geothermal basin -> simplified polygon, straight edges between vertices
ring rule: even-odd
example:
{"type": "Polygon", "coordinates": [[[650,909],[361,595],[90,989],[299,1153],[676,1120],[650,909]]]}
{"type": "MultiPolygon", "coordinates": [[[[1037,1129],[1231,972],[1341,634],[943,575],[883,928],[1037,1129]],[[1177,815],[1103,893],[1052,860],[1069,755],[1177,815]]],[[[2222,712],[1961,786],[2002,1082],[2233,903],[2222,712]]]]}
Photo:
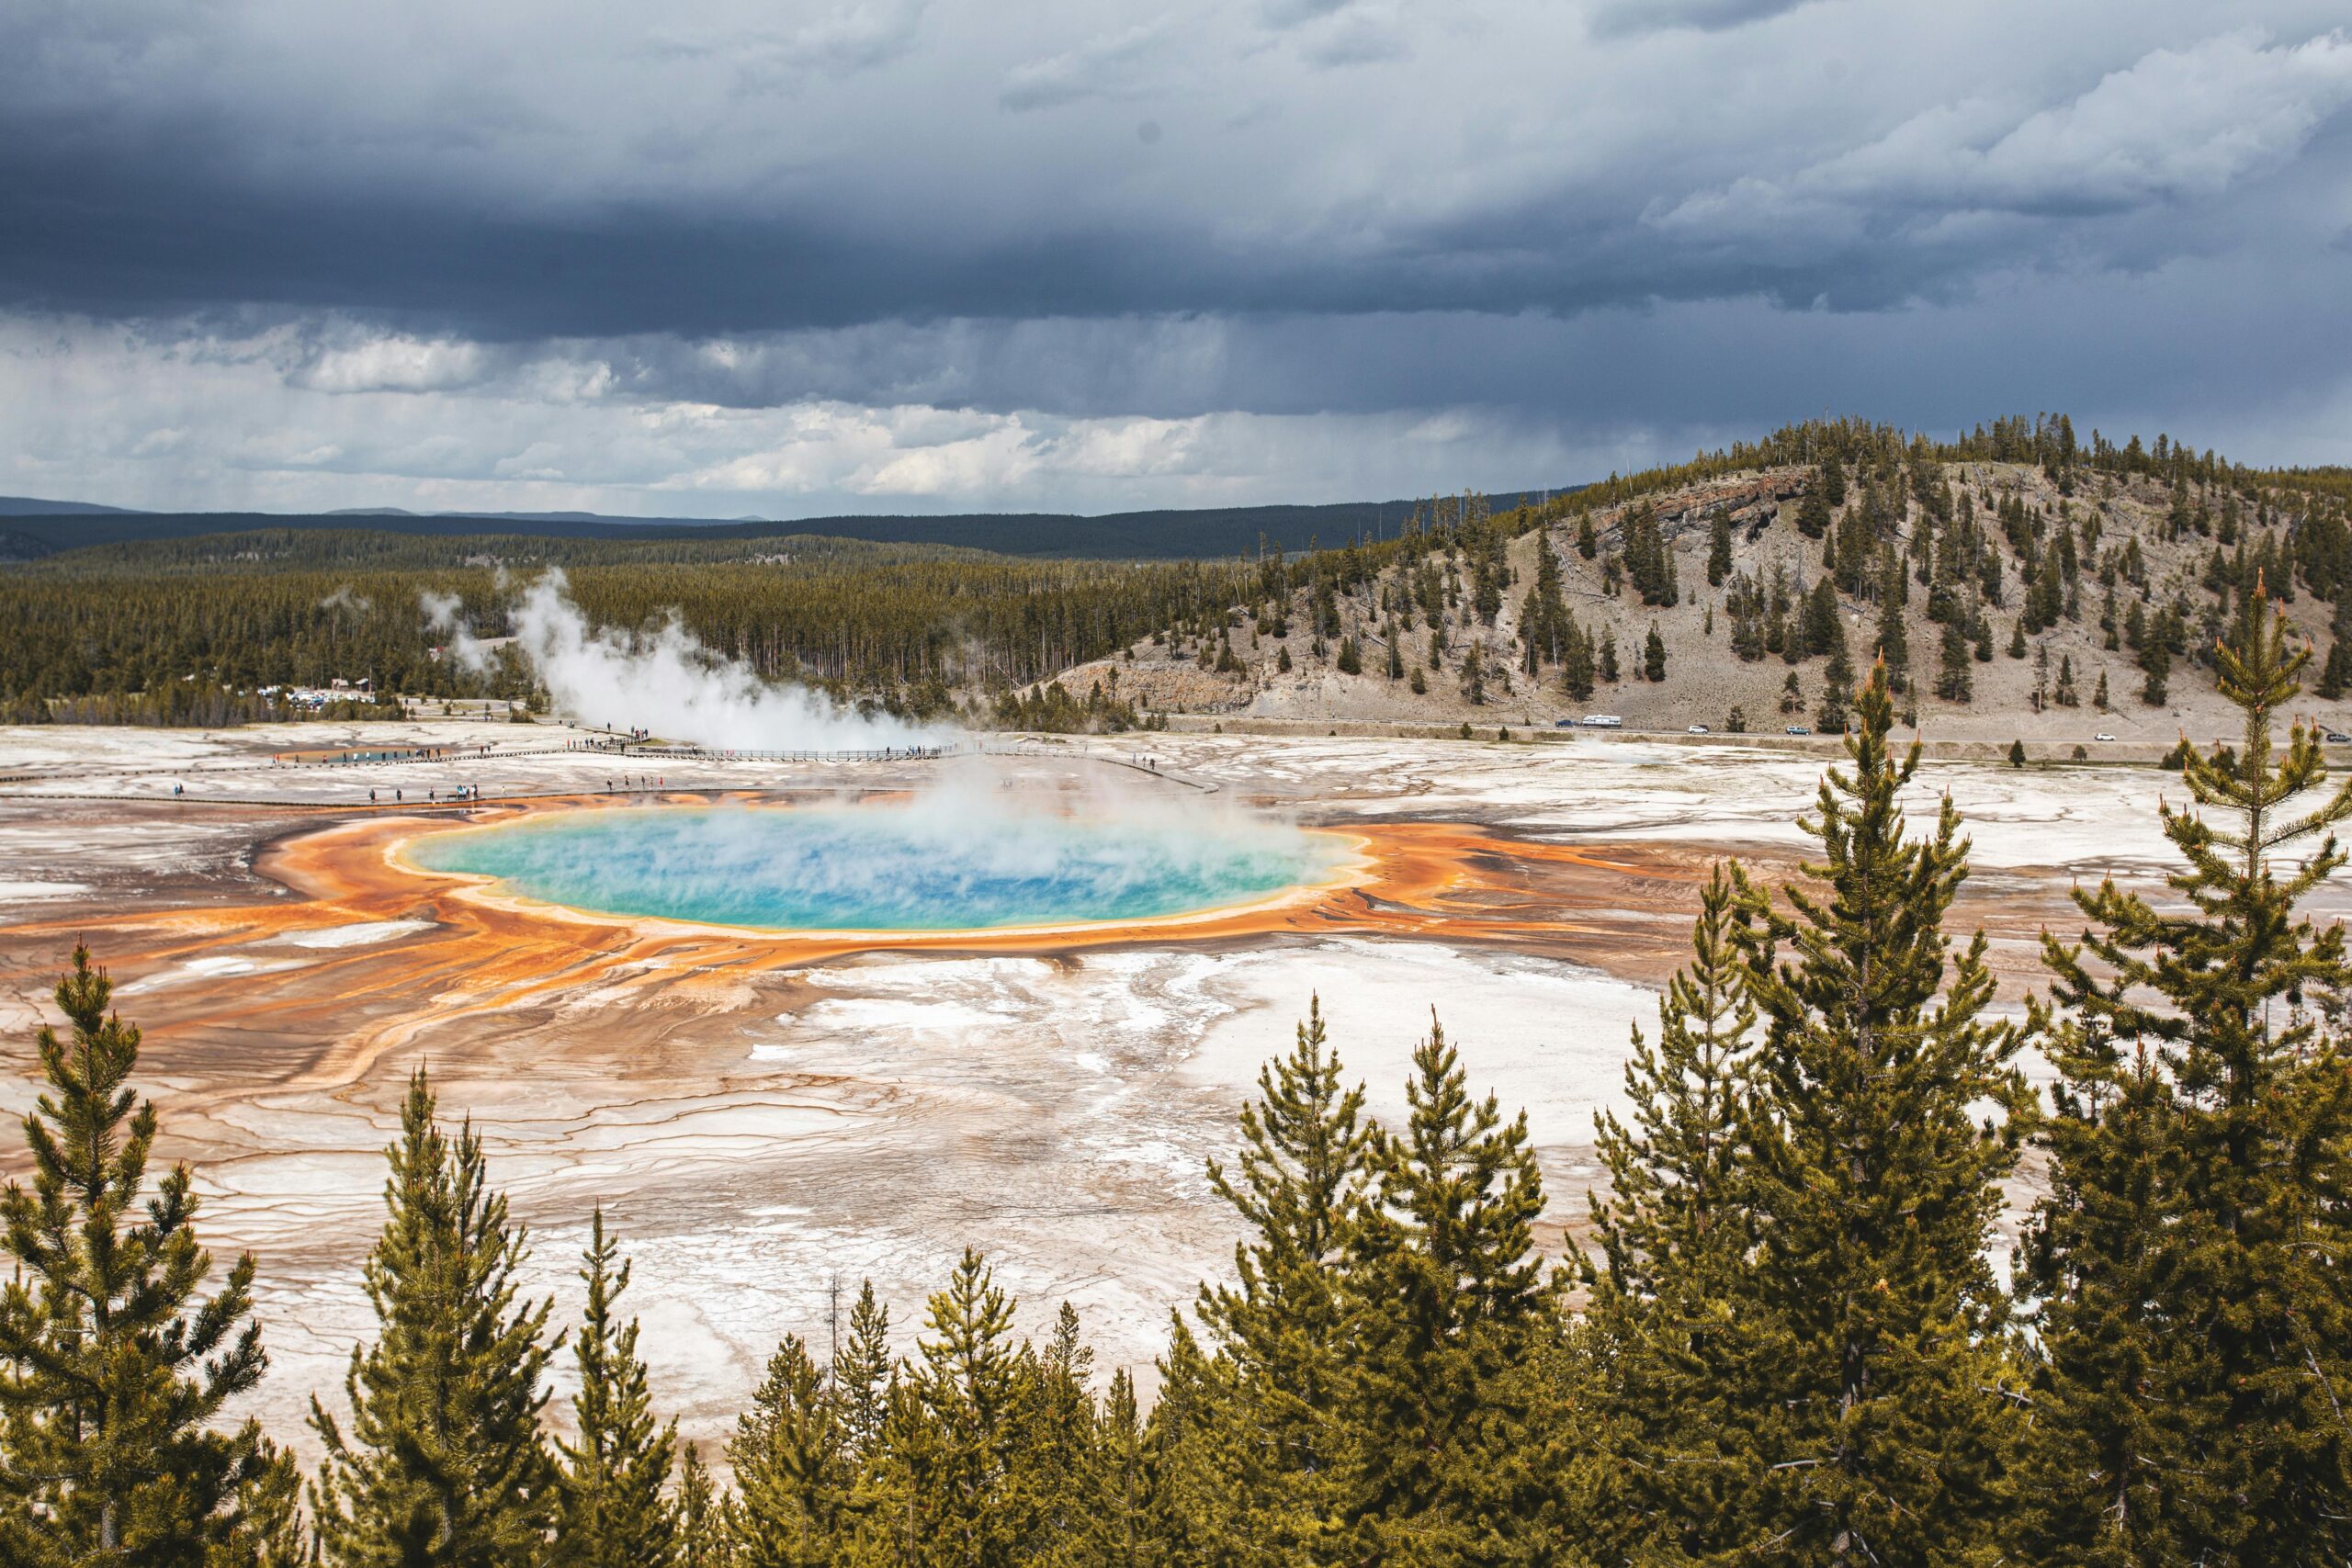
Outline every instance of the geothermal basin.
{"type": "MultiPolygon", "coordinates": [[[[309,1394],[337,1400],[344,1359],[371,1327],[358,1269],[382,1219],[383,1157],[409,1073],[428,1065],[447,1117],[470,1117],[531,1240],[528,1289],[578,1313],[577,1249],[597,1202],[636,1261],[627,1309],[643,1317],[658,1401],[707,1445],[722,1438],[784,1332],[824,1345],[836,1297],[869,1276],[892,1310],[896,1348],[911,1352],[923,1305],[967,1242],[986,1249],[1032,1334],[1071,1301],[1100,1359],[1151,1382],[1169,1314],[1231,1268],[1235,1222],[1206,1184],[1205,1161],[1232,1157],[1236,1113],[1315,994],[1373,1114],[1397,1120],[1410,1051],[1437,1010],[1477,1090],[1526,1111],[1550,1198],[1543,1245],[1571,1245],[1594,1181],[1593,1113],[1618,1103],[1630,1025],[1654,1028],[1655,988],[1683,957],[1698,888],[1716,857],[1737,853],[1768,883],[1792,874],[1827,748],[1813,753],[1585,739],[1548,745],[1155,734],[1153,772],[1112,742],[1022,741],[978,758],[828,763],[664,757],[661,789],[611,790],[609,755],[562,748],[550,726],[293,726],[217,733],[0,728],[0,1111],[20,1115],[35,1098],[34,1032],[74,941],[87,940],[144,1037],[139,1083],[162,1110],[161,1156],[191,1162],[215,1258],[253,1250],[270,1371],[255,1401],[275,1431],[300,1443],[309,1394]],[[445,761],[344,765],[273,758],[445,746],[445,761]],[[482,800],[424,812],[416,798],[462,788],[482,800]]],[[[2007,1007],[2040,984],[2038,931],[2078,929],[2067,886],[2106,872],[2160,892],[2159,772],[2143,766],[2033,769],[1930,761],[1905,800],[1917,821],[1950,790],[1976,847],[1955,927],[1986,927],[2007,1007]]],[[[25,1169],[14,1137],[0,1140],[0,1170],[25,1169]]]]}

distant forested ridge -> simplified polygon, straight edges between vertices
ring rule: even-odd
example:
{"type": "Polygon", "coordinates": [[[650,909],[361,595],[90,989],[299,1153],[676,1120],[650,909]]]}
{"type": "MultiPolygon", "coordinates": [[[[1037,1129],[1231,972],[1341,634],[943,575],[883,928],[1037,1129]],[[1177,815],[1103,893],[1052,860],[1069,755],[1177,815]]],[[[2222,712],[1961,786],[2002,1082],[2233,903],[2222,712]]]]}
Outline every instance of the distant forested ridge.
{"type": "MultiPolygon", "coordinates": [[[[30,558],[94,546],[244,535],[363,529],[424,539],[467,540],[481,536],[547,541],[537,547],[561,559],[560,541],[702,542],[734,546],[795,536],[965,549],[1015,556],[1083,559],[1193,559],[1250,554],[1263,546],[1295,552],[1362,536],[1374,537],[1395,532],[1417,503],[1396,502],[1152,510],[1093,515],[1057,513],[979,513],[929,515],[845,515],[784,522],[620,518],[579,514],[420,515],[397,512],[297,514],[245,513],[127,513],[112,508],[60,506],[56,515],[0,508],[0,559],[30,558]]],[[[1495,499],[1506,509],[1540,500],[1532,491],[1495,499]]]]}
{"type": "Polygon", "coordinates": [[[1631,1043],[1623,1116],[1600,1115],[1589,1247],[1538,1250],[1544,1187],[1525,1120],[1475,1092],[1476,1068],[1434,1022],[1413,1054],[1401,1122],[1374,1121],[1313,1004],[1240,1112],[1236,1152],[1204,1172],[1239,1232],[1232,1266],[1172,1313],[1152,1402],[1123,1368],[1102,1378],[1070,1303],[1032,1341],[975,1235],[916,1325],[895,1322],[867,1285],[836,1343],[784,1335],[723,1443],[727,1481],[679,1433],[641,1350],[624,1242],[598,1210],[562,1304],[523,1289],[528,1250],[469,1121],[446,1122],[423,1066],[410,1079],[364,1284],[375,1320],[309,1418],[324,1457],[307,1483],[277,1435],[238,1415],[266,1362],[250,1254],[219,1268],[198,1245],[194,1173],[147,1168],[161,1113],[130,1087],[141,1042],[89,953],[77,950],[36,1043],[48,1090],[26,1122],[32,1178],[0,1199],[17,1275],[0,1296],[0,1561],[136,1568],[811,1568],[1350,1564],[1374,1568],[1612,1568],[1621,1564],[2338,1565],[2352,1557],[2351,1070],[2343,1032],[2352,970],[2342,930],[2300,907],[2346,860],[2330,830],[2352,816],[2312,729],[2278,730],[2310,655],[2258,597],[2222,649],[2222,687],[2245,720],[2237,744],[2184,757],[2185,806],[2161,808],[2178,863],[2162,911],[2110,882],[2077,889],[2079,938],[2044,937],[2044,989],[2021,1018],[1996,1015],[1985,935],[1946,931],[1969,847],[1949,795],[1909,822],[1898,802],[1920,758],[1890,743],[1895,706],[1883,663],[1855,697],[1859,726],[1800,825],[1813,845],[1793,884],[1773,888],[1727,862],[1704,885],[1688,960],[1631,1043]],[[2029,1149],[2047,1175],[2004,1268],[1996,1223],[2029,1149]],[[562,1431],[549,1417],[557,1358],[576,1373],[562,1431]],[[2045,1099],[2020,1068],[2032,1048],[2055,1075],[2045,1099]]]}
{"type": "MultiPolygon", "coordinates": [[[[2342,606],[2352,580],[2351,486],[2343,468],[2256,470],[2165,437],[2114,442],[2062,416],[2007,417],[1946,443],[1857,420],[1806,422],[1689,460],[1543,497],[1455,496],[1381,508],[1250,509],[1098,519],[983,519],[994,553],[950,543],[971,519],[854,520],[865,536],[814,536],[765,524],[684,526],[344,516],[195,534],[223,520],[98,516],[0,526],[162,532],[65,549],[0,570],[0,705],[18,720],[122,711],[193,712],[159,695],[173,682],[229,694],[341,679],[422,695],[530,695],[531,674],[511,663],[482,676],[437,659],[422,597],[453,597],[474,635],[504,634],[513,577],[560,566],[581,607],[601,626],[644,628],[675,613],[704,644],[770,678],[808,680],[860,703],[925,716],[949,710],[1091,728],[1130,723],[1145,685],[1055,694],[1040,688],[1073,668],[1148,649],[1238,691],[1296,667],[1458,691],[1471,706],[1547,684],[1577,703],[1620,680],[1662,685],[1705,675],[1678,627],[1703,603],[1704,656],[1789,664],[1782,707],[1834,730],[1849,717],[1857,672],[1884,656],[1906,713],[1922,694],[1964,705],[1999,649],[2037,665],[2031,702],[2165,701],[2177,661],[2211,671],[2214,636],[2256,586],[2342,606]],[[1001,553],[1045,547],[1078,523],[1095,530],[1081,559],[1001,553]],[[2065,654],[2116,661],[2116,688],[2065,654]],[[1713,531],[1701,593],[1692,530],[1713,531]]],[[[2352,616],[2338,611],[2320,692],[2332,699],[2352,684],[2352,616]]]]}

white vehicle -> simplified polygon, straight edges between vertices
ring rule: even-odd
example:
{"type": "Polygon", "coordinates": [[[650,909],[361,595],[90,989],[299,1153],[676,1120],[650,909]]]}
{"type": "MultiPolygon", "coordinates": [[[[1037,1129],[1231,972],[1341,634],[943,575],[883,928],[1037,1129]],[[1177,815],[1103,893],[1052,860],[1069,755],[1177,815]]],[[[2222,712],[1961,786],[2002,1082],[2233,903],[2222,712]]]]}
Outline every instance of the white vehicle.
{"type": "Polygon", "coordinates": [[[2105,742],[2114,741],[2117,738],[2112,733],[2101,732],[2095,735],[2095,740],[2105,742]]]}
{"type": "Polygon", "coordinates": [[[1605,714],[1590,714],[1584,716],[1580,722],[1584,728],[1623,728],[1623,718],[1619,716],[1605,714]]]}
{"type": "Polygon", "coordinates": [[[1702,736],[1710,734],[1711,730],[1709,726],[1702,724],[1692,724],[1687,728],[1686,734],[1702,736]]]}

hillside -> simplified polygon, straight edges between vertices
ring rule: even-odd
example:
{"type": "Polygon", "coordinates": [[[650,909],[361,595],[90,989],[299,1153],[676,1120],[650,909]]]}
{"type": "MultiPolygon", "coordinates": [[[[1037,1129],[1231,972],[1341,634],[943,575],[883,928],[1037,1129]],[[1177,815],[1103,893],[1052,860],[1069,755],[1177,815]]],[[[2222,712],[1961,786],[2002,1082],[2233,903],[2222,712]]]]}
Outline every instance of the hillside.
{"type": "MultiPolygon", "coordinates": [[[[2340,520],[2300,533],[2309,498],[2254,488],[2176,487],[2154,473],[2053,474],[2041,463],[1981,459],[1945,463],[1860,456],[1834,479],[1823,464],[1737,470],[1585,512],[1561,508],[1542,520],[1491,518],[1503,568],[1481,614],[1478,527],[1442,529],[1439,545],[1351,578],[1342,560],[1329,581],[1235,616],[1224,631],[1141,643],[1062,677],[1073,695],[1100,683],[1142,708],[1283,720],[1538,726],[1603,711],[1636,728],[1729,728],[1736,709],[1750,732],[1835,724],[1823,701],[1839,637],[1850,671],[1863,671],[1899,625],[1890,661],[1909,679],[1908,706],[1928,732],[1949,739],[2154,741],[2224,733],[2228,712],[2199,659],[2256,574],[2265,573],[2299,630],[2326,655],[2333,608],[2310,592],[2313,576],[2328,581],[2321,538],[2342,536],[2340,520]],[[1593,647],[1589,693],[1573,690],[1563,615],[1593,647]],[[2135,645],[2169,636],[2168,675],[2156,703],[2135,645]],[[1959,626],[1961,683],[1946,675],[1944,614],[1959,626]],[[1662,681],[1644,678],[1652,628],[1665,658],[1662,681]],[[1891,561],[1903,603],[1884,623],[1891,561]],[[1559,572],[1556,597],[1542,588],[1547,550],[1559,572]],[[1824,637],[1826,581],[1838,636],[1824,637]],[[1729,559],[1709,571],[1719,531],[1729,559]],[[1351,638],[1359,673],[1342,668],[1351,638]],[[1612,641],[1618,679],[1605,676],[1612,641]]],[[[2352,704],[2323,700],[2307,680],[2307,700],[2332,728],[2352,729],[2352,704]]]]}

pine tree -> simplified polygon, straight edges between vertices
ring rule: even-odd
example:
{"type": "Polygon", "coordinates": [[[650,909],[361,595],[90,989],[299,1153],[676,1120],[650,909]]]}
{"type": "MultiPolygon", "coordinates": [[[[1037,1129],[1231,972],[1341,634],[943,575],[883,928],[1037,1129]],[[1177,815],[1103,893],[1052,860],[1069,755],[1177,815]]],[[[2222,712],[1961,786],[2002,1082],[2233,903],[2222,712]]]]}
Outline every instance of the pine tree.
{"type": "Polygon", "coordinates": [[[1563,661],[1563,682],[1565,689],[1571,698],[1579,702],[1589,699],[1594,691],[1596,671],[1592,641],[1589,636],[1571,621],[1567,631],[1566,653],[1563,661]]]}
{"type": "Polygon", "coordinates": [[[1083,1343],[1076,1308],[1066,1300],[1058,1308],[1054,1334],[1042,1349],[1023,1355],[1012,1426],[1015,1437],[1010,1462],[1007,1510],[1014,1522],[1013,1559],[1024,1564],[1055,1565],[1082,1563],[1091,1534],[1090,1514],[1097,1483],[1097,1436],[1091,1382],[1093,1352],[1083,1343]]]}
{"type": "Polygon", "coordinates": [[[1683,1521],[1707,1517],[1705,1495],[1724,1458],[1713,1443],[1727,1424],[1719,1402],[1740,1380],[1725,1373],[1731,1341],[1723,1330],[1756,1236],[1748,1207],[1746,1135],[1758,1014],[1746,994],[1743,946],[1754,939],[1758,900],[1738,867],[1717,864],[1704,890],[1692,934],[1693,962],[1672,977],[1659,1003],[1659,1034],[1655,1045],[1635,1027],[1624,1077],[1633,1126],[1606,1111],[1597,1118],[1597,1149],[1609,1175],[1606,1194],[1588,1198],[1600,1268],[1586,1263],[1591,1295],[1583,1332],[1602,1375],[1600,1398],[1617,1484],[1592,1515],[1604,1561],[1640,1557],[1645,1550],[1696,1551],[1704,1541],[1683,1531],[1683,1521]]]}
{"type": "Polygon", "coordinates": [[[1340,1457],[1342,1293],[1352,1221],[1370,1187],[1373,1130],[1362,1118],[1363,1090],[1343,1089],[1340,1059],[1329,1048],[1317,998],[1313,998],[1290,1053],[1260,1071],[1260,1097],[1241,1112],[1242,1146],[1232,1171],[1212,1160],[1207,1170],[1211,1188],[1233,1208],[1247,1229],[1235,1252],[1236,1284],[1203,1290],[1198,1310],[1230,1372],[1248,1416],[1248,1437],[1235,1445],[1243,1469],[1233,1478],[1249,1511],[1231,1527],[1275,1552],[1308,1551],[1329,1510],[1340,1457]]]}
{"type": "Polygon", "coordinates": [[[2153,706],[2164,706],[2168,700],[2168,686],[2172,652],[2163,636],[2150,635],[2142,649],[2140,661],[2144,676],[2142,696],[2144,704],[2153,706]]]}
{"type": "Polygon", "coordinates": [[[1733,566],[1733,551],[1729,513],[1719,506],[1712,512],[1710,522],[1710,547],[1706,572],[1710,587],[1720,587],[1730,575],[1733,566]]]}
{"type": "Polygon", "coordinates": [[[33,1164],[31,1190],[11,1180],[0,1201],[17,1275],[0,1289],[0,1562],[109,1568],[200,1568],[269,1530],[264,1496],[277,1460],[253,1422],[227,1434],[211,1427],[230,1400],[254,1387],[266,1365],[257,1325],[249,1321],[253,1258],[241,1256],[209,1302],[197,1297],[212,1267],[193,1229],[198,1207],[186,1166],[174,1166],[138,1213],[158,1122],[156,1108],[126,1087],[138,1061],[141,1032],[108,1010],[113,984],[79,943],[53,997],[69,1025],[69,1040],[44,1024],[35,1041],[46,1088],[23,1124],[33,1164]]]}
{"type": "Polygon", "coordinates": [[[1730,1318],[1742,1343],[1728,1362],[1756,1381],[1735,1394],[1740,1428],[1724,1440],[1748,1458],[1723,1473],[1720,1511],[1695,1527],[1717,1549],[1743,1548],[1796,1563],[1987,1562],[2007,1500],[2001,1482],[2018,1421],[2003,1387],[2007,1301],[1984,1256],[2000,1193],[2034,1102],[2011,1059],[2020,1042],[2013,1026],[1982,1021],[1994,990],[1982,932],[1954,956],[1940,924],[1966,874],[1966,846],[1948,796],[1930,838],[1908,839],[1896,798],[1919,764],[1917,741],[1899,762],[1888,752],[1893,698],[1882,666],[1857,700],[1860,729],[1846,742],[1852,767],[1829,772],[1805,829],[1822,848],[1768,928],[1772,941],[1747,943],[1747,986],[1767,1029],[1748,1130],[1758,1257],[1730,1318]]]}
{"type": "Polygon", "coordinates": [[[692,1441],[680,1443],[679,1482],[675,1501],[678,1526],[676,1568],[732,1568],[729,1519],[707,1469],[692,1441]]]}
{"type": "Polygon", "coordinates": [[[925,1534],[950,1562],[978,1568],[1012,1563],[1016,1537],[1007,1498],[1019,1359],[1010,1337],[1014,1304],[997,1287],[979,1254],[967,1248],[947,1288],[931,1296],[927,1323],[931,1334],[917,1346],[922,1359],[912,1390],[935,1425],[934,1450],[918,1480],[917,1510],[925,1534]]]}
{"type": "Polygon", "coordinates": [[[1092,1561],[1105,1568],[1144,1568],[1159,1561],[1149,1453],[1131,1378],[1124,1368],[1114,1371],[1101,1418],[1102,1462],[1099,1469],[1091,1544],[1092,1561]]]}
{"type": "Polygon", "coordinates": [[[1508,1462],[1512,1450],[1530,1441],[1523,1377],[1553,1320],[1556,1289],[1534,1250],[1532,1225],[1544,1203],[1523,1114],[1505,1124],[1493,1097],[1473,1101],[1455,1054],[1433,1019],[1431,1032],[1416,1049],[1407,1089],[1409,1121],[1403,1134],[1379,1134],[1372,1149],[1377,1187],[1351,1230],[1349,1337],[1356,1351],[1347,1502],[1341,1515],[1364,1552],[1400,1552],[1416,1563],[1492,1558],[1501,1536],[1545,1523],[1538,1498],[1496,1498],[1496,1489],[1524,1474],[1508,1462]]]}
{"type": "Polygon", "coordinates": [[[2331,639],[2328,654],[2313,694],[2324,701],[2339,701],[2352,685],[2352,592],[2340,588],[2331,619],[2331,639]]]}
{"type": "Polygon", "coordinates": [[[1657,625],[1653,621],[1647,632],[1645,644],[1644,671],[1645,678],[1651,682],[1661,682],[1666,679],[1667,666],[1666,649],[1657,625]]]}
{"type": "Polygon", "coordinates": [[[1963,704],[1970,702],[1973,694],[1973,677],[1970,666],[1970,649],[1962,623],[1956,617],[1946,622],[1942,629],[1935,694],[1942,700],[1963,704]]]}
{"type": "Polygon", "coordinates": [[[2092,927],[2075,946],[2043,939],[2059,1019],[2049,1054],[2060,1075],[2047,1134],[2052,1185],[2028,1232],[2019,1292],[2038,1302],[2037,1423],[2019,1544],[2052,1558],[2092,1562],[2338,1562],[2352,1555],[2352,1437],[2341,1401],[2352,1388],[2352,1313],[2340,1262],[2352,1249],[2352,1087],[2334,1025],[2352,979],[2340,925],[2317,928],[2298,908],[2346,863],[2331,828],[2352,816],[2352,781],[2307,802],[2327,775],[2320,734],[2297,723],[2277,750],[2276,716],[2294,696],[2311,650],[2292,646],[2284,615],[2264,606],[2217,655],[2222,694],[2245,716],[2240,748],[2182,751],[2193,808],[2160,807],[2165,831],[2188,864],[2167,880],[2187,911],[2160,910],[2111,881],[2075,896],[2092,927]]]}
{"type": "Polygon", "coordinates": [[[526,1257],[525,1232],[509,1224],[505,1198],[489,1190],[481,1142],[468,1121],[453,1144],[436,1124],[435,1098],[422,1068],[413,1076],[402,1109],[402,1136],[388,1149],[387,1223],[365,1269],[365,1285],[380,1329],[375,1345],[354,1350],[345,1383],[352,1426],[348,1437],[314,1396],[311,1419],[326,1450],[313,1501],[324,1554],[340,1568],[499,1568],[535,1558],[550,1519],[558,1472],[538,1431],[548,1362],[562,1340],[544,1337],[552,1303],[518,1305],[516,1275],[526,1257]]]}
{"type": "Polygon", "coordinates": [[[1253,1509],[1245,1475],[1248,1465],[1247,1408],[1233,1381],[1230,1362],[1205,1354],[1181,1314],[1171,1314],[1168,1349],[1159,1360],[1161,1389],[1146,1430],[1145,1495],[1150,1540],[1166,1562],[1247,1562],[1247,1537],[1236,1531],[1234,1521],[1250,1517],[1253,1509]]]}
{"type": "Polygon", "coordinates": [[[1891,691],[1900,693],[1907,689],[1909,667],[1907,634],[1902,602],[1903,574],[1890,547],[1883,559],[1881,601],[1877,641],[1880,660],[1891,691]]]}
{"type": "Polygon", "coordinates": [[[888,1344],[889,1318],[888,1308],[878,1301],[870,1280],[865,1280],[852,1312],[850,1343],[835,1360],[833,1371],[847,1442],[852,1453],[862,1458],[870,1453],[879,1438],[888,1411],[893,1364],[888,1344]]]}
{"type": "Polygon", "coordinates": [[[557,1568],[665,1568],[674,1560],[678,1522],[664,1495],[677,1442],[676,1424],[656,1427],[645,1364],[638,1356],[639,1324],[616,1322],[614,1305],[629,1283],[630,1267],[606,1235],[601,1204],[593,1212],[590,1245],[583,1254],[581,1276],[587,1288],[586,1310],[573,1347],[581,1385],[575,1399],[578,1434],[574,1441],[557,1443],[563,1463],[556,1494],[554,1542],[549,1560],[557,1568]]]}
{"type": "Polygon", "coordinates": [[[813,1568],[834,1562],[841,1551],[853,1475],[844,1430],[824,1376],[797,1336],[787,1336],[769,1361],[765,1376],[727,1447],[739,1494],[731,1531],[734,1561],[745,1568],[813,1568]]]}

